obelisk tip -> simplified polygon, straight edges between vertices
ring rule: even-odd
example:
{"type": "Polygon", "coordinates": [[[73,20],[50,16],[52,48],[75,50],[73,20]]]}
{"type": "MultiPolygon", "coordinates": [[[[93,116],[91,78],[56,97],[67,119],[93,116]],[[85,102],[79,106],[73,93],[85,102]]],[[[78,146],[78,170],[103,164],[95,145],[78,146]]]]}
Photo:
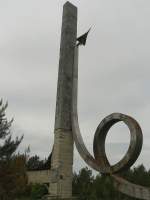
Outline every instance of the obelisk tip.
{"type": "Polygon", "coordinates": [[[70,2],[68,0],[64,5],[65,8],[66,6],[69,7],[75,7],[75,8],[77,7],[70,2]]]}

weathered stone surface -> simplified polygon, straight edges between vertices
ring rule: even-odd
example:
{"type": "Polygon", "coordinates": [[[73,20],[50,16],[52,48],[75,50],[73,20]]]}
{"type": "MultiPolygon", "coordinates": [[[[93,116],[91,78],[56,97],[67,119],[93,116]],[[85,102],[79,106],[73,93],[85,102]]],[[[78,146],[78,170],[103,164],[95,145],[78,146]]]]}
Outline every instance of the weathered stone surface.
{"type": "Polygon", "coordinates": [[[59,129],[55,131],[54,148],[52,159],[52,166],[51,171],[53,171],[53,175],[51,174],[49,191],[50,195],[55,196],[59,196],[63,198],[70,198],[72,195],[72,181],[73,173],[72,175],[73,156],[73,143],[72,132],[70,131],[64,131],[61,129],[59,129]]]}
{"type": "Polygon", "coordinates": [[[42,183],[40,184],[45,183],[49,183],[49,178],[51,175],[51,174],[50,170],[39,170],[37,171],[28,171],[27,173],[28,179],[28,183],[42,183]]]}
{"type": "Polygon", "coordinates": [[[141,151],[142,146],[143,142],[143,138],[142,131],[137,121],[131,117],[130,116],[119,113],[112,113],[103,119],[97,128],[96,132],[95,133],[93,146],[94,154],[96,160],[100,167],[100,171],[103,171],[103,173],[114,174],[114,173],[118,173],[125,170],[128,170],[133,164],[137,159],[141,151]],[[106,136],[111,127],[115,124],[120,121],[124,122],[128,127],[130,131],[130,142],[128,150],[124,157],[117,163],[111,166],[107,158],[105,150],[105,142],[106,136]]]}
{"type": "Polygon", "coordinates": [[[71,121],[72,103],[72,86],[73,82],[72,79],[74,60],[74,49],[76,44],[77,26],[77,8],[73,5],[68,2],[64,5],[63,12],[62,27],[61,36],[60,55],[59,66],[58,81],[57,92],[56,109],[55,120],[54,143],[54,147],[52,156],[51,171],[49,191],[51,198],[55,198],[59,197],[61,199],[67,199],[72,198],[72,176],[73,154],[73,146],[72,125],[71,121]]]}
{"type": "Polygon", "coordinates": [[[114,181],[114,185],[117,190],[125,194],[138,199],[150,200],[150,188],[135,184],[131,183],[123,178],[122,178],[117,175],[110,175],[113,177],[114,181]]]}
{"type": "Polygon", "coordinates": [[[41,200],[77,200],[79,199],[75,197],[67,198],[63,198],[50,196],[48,196],[50,195],[46,196],[41,200]]]}
{"type": "Polygon", "coordinates": [[[71,118],[72,90],[72,78],[74,59],[74,48],[76,43],[77,27],[77,8],[73,5],[68,2],[64,5],[63,12],[62,26],[61,37],[60,53],[59,68],[58,78],[57,95],[56,107],[55,124],[55,129],[60,129],[71,130],[71,118]]]}

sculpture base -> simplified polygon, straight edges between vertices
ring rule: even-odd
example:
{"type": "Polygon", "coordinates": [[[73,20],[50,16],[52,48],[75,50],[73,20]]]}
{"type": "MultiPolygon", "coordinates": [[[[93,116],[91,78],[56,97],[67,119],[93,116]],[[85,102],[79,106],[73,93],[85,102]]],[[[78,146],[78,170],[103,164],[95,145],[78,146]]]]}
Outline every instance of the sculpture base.
{"type": "Polygon", "coordinates": [[[78,200],[78,198],[77,197],[73,197],[63,198],[56,196],[46,195],[41,199],[44,200],[78,200]]]}

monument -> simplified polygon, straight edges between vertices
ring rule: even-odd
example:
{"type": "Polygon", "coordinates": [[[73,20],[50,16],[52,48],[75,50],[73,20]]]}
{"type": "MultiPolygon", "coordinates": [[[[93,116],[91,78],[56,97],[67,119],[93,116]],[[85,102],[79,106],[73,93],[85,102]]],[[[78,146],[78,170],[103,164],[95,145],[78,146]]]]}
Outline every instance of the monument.
{"type": "Polygon", "coordinates": [[[73,155],[73,143],[72,124],[71,120],[72,106],[72,97],[73,77],[74,55],[74,50],[76,45],[77,31],[77,8],[69,2],[65,2],[63,9],[63,13],[61,34],[60,55],[59,65],[58,80],[57,92],[56,109],[55,119],[54,136],[54,147],[52,156],[51,167],[51,171],[49,191],[52,199],[58,198],[63,199],[72,199],[72,179],[73,173],[72,175],[73,155]]]}
{"type": "Polygon", "coordinates": [[[69,2],[65,2],[63,9],[62,28],[61,35],[60,56],[59,65],[58,80],[55,121],[54,136],[54,146],[52,156],[51,167],[49,177],[49,194],[48,199],[70,200],[73,199],[72,194],[72,182],[73,150],[73,143],[75,142],[78,152],[86,163],[93,169],[103,174],[106,174],[112,177],[115,186],[117,190],[132,197],[141,199],[150,200],[150,188],[148,188],[131,183],[122,178],[119,174],[120,172],[128,169],[137,159],[141,151],[143,139],[142,131],[136,120],[129,116],[119,113],[113,113],[102,120],[97,128],[95,133],[93,146],[94,156],[90,154],[90,153],[84,144],[80,131],[78,120],[77,103],[78,72],[78,53],[80,45],[85,45],[88,32],[77,39],[77,8],[69,2]],[[105,138],[110,128],[119,121],[124,122],[129,128],[131,137],[128,151],[121,161],[112,166],[110,165],[105,152],[105,138]]]}

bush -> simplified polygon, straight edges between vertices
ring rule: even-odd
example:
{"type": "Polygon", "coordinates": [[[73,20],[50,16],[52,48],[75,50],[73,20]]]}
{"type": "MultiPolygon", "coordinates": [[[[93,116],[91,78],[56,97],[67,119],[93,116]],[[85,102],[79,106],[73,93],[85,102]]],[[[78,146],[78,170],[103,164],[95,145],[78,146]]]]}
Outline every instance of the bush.
{"type": "Polygon", "coordinates": [[[31,198],[34,200],[42,198],[44,195],[48,194],[48,190],[45,185],[37,184],[33,185],[32,184],[31,193],[31,198]]]}

